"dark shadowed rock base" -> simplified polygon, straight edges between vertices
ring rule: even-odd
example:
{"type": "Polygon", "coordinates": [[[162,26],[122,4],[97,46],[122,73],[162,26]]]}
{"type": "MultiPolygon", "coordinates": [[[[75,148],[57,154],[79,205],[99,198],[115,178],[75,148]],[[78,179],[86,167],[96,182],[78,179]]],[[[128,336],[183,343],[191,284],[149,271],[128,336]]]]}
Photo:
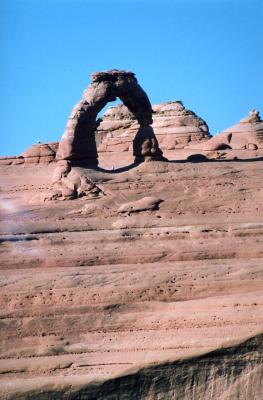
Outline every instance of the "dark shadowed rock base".
{"type": "Polygon", "coordinates": [[[9,400],[116,400],[178,400],[195,399],[210,400],[214,399],[221,400],[262,400],[263,386],[263,333],[242,343],[210,352],[199,356],[146,367],[119,377],[74,389],[68,388],[54,390],[45,388],[27,393],[8,397],[9,400]]]}

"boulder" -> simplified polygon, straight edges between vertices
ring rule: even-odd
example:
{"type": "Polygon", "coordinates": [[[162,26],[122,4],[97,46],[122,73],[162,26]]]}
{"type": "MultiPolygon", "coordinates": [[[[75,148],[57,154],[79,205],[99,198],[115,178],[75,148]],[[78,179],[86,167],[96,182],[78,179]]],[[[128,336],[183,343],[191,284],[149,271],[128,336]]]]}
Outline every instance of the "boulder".
{"type": "Polygon", "coordinates": [[[141,199],[122,204],[118,209],[118,213],[131,213],[145,211],[149,211],[158,209],[158,206],[163,200],[159,198],[153,197],[143,197],[141,199]]]}

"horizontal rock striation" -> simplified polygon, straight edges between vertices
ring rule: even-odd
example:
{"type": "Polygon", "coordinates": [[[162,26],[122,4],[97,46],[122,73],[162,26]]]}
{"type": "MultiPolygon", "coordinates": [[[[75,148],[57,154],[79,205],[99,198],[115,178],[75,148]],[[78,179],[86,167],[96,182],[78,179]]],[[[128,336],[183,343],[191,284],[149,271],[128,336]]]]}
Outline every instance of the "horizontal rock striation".
{"type": "Polygon", "coordinates": [[[110,380],[98,387],[89,388],[80,390],[78,395],[70,397],[73,399],[90,399],[105,400],[114,398],[121,399],[127,398],[131,400],[151,400],[164,399],[168,400],[199,399],[207,400],[214,399],[221,400],[226,399],[231,400],[260,399],[263,392],[263,333],[239,345],[228,348],[219,349],[196,358],[191,358],[175,362],[171,362],[142,369],[133,374],[110,380]]]}
{"type": "Polygon", "coordinates": [[[128,398],[131,400],[151,400],[164,399],[168,400],[199,399],[208,400],[212,399],[223,400],[223,399],[234,400],[260,399],[263,392],[263,334],[248,340],[241,344],[233,347],[220,349],[196,358],[191,358],[175,362],[171,362],[142,369],[133,374],[110,380],[98,387],[84,389],[80,390],[78,395],[70,397],[73,399],[90,399],[105,400],[114,398],[128,398]]]}
{"type": "Polygon", "coordinates": [[[263,392],[263,333],[247,340],[243,343],[220,349],[204,354],[175,361],[170,361],[160,364],[149,366],[103,382],[98,382],[77,388],[70,387],[69,383],[63,388],[54,385],[42,387],[38,391],[32,390],[27,393],[8,397],[9,400],[20,400],[37,399],[46,400],[50,399],[85,400],[110,400],[114,399],[145,400],[186,400],[195,399],[210,400],[214,399],[221,400],[246,400],[250,399],[260,400],[263,392]]]}
{"type": "Polygon", "coordinates": [[[241,119],[239,123],[229,128],[218,134],[205,143],[201,143],[201,147],[199,144],[190,145],[191,148],[198,148],[204,151],[229,150],[254,150],[263,149],[263,122],[260,117],[258,111],[252,110],[247,117],[241,119]]]}
{"type": "MultiPolygon", "coordinates": [[[[183,149],[189,142],[202,142],[210,138],[209,130],[205,121],[199,117],[192,111],[186,109],[181,101],[174,101],[153,105],[153,122],[152,127],[159,143],[163,150],[183,149]]],[[[139,126],[133,114],[123,104],[118,106],[109,108],[105,113],[97,129],[97,134],[99,145],[98,152],[119,152],[132,151],[132,143],[139,126]]]]}
{"type": "Polygon", "coordinates": [[[33,145],[25,151],[19,156],[7,157],[0,157],[0,165],[8,165],[29,164],[34,164],[43,163],[47,164],[51,162],[55,161],[57,149],[58,149],[58,142],[51,142],[44,144],[39,143],[33,145]]]}
{"type": "Polygon", "coordinates": [[[56,163],[1,167],[0,257],[1,261],[0,325],[0,399],[79,399],[122,398],[169,399],[178,394],[182,400],[197,399],[235,399],[235,392],[242,399],[257,399],[261,371],[256,353],[249,350],[237,357],[239,347],[228,355],[220,350],[217,356],[202,359],[194,357],[247,338],[258,333],[263,324],[262,209],[262,162],[226,162],[200,163],[197,168],[191,163],[178,163],[146,162],[122,172],[88,169],[79,173],[74,168],[58,171],[56,163]],[[61,194],[66,200],[42,204],[38,201],[32,201],[35,194],[44,195],[49,187],[51,174],[56,172],[56,180],[66,183],[61,194]],[[66,201],[73,195],[83,195],[87,196],[73,201],[66,201]],[[95,387],[93,381],[101,382],[95,387]]]}

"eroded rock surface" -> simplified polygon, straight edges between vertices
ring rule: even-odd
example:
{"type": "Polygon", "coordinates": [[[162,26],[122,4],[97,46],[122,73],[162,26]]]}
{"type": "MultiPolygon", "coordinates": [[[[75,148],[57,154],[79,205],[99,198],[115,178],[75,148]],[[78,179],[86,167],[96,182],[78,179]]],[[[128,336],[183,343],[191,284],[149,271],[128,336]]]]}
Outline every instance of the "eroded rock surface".
{"type": "Polygon", "coordinates": [[[85,196],[94,199],[99,197],[103,195],[103,193],[87,175],[85,169],[78,167],[72,167],[70,162],[66,160],[60,160],[56,165],[52,179],[52,184],[50,189],[46,193],[39,196],[37,195],[34,199],[33,197],[33,202],[38,199],[42,201],[61,200],[71,200],[85,196]]]}
{"type": "Polygon", "coordinates": [[[263,323],[263,275],[262,258],[263,217],[262,160],[244,162],[220,162],[193,164],[160,162],[142,163],[127,171],[105,171],[98,169],[81,169],[81,173],[104,193],[94,201],[94,197],[84,196],[72,201],[59,201],[29,204],[30,199],[37,193],[46,194],[56,163],[16,166],[1,166],[0,227],[0,293],[0,397],[4,400],[104,398],[108,396],[148,399],[175,399],[178,394],[185,400],[189,398],[235,400],[237,392],[241,400],[256,397],[261,389],[261,342],[239,345],[245,338],[258,335],[263,323]],[[148,196],[164,200],[158,207],[130,213],[117,211],[126,203],[138,204],[144,198],[148,196]]]}
{"type": "Polygon", "coordinates": [[[205,143],[201,143],[201,146],[194,144],[194,148],[199,148],[205,151],[228,150],[254,150],[263,149],[263,122],[260,117],[258,111],[252,110],[247,117],[241,119],[239,123],[233,126],[218,134],[205,143]]]}
{"type": "Polygon", "coordinates": [[[130,213],[143,211],[152,210],[158,209],[158,206],[163,200],[159,198],[153,197],[142,197],[144,198],[138,200],[122,204],[119,208],[118,211],[120,213],[130,213]]]}
{"type": "Polygon", "coordinates": [[[55,161],[57,149],[58,149],[58,143],[56,142],[44,143],[46,144],[39,143],[32,145],[19,156],[9,157],[0,157],[0,165],[10,165],[31,164],[35,164],[42,163],[47,164],[51,162],[55,161]]]}
{"type": "Polygon", "coordinates": [[[138,122],[139,126],[141,142],[136,144],[135,158],[141,156],[142,160],[148,156],[155,157],[159,160],[162,153],[158,146],[157,140],[152,141],[153,132],[149,135],[149,128],[152,123],[152,108],[149,100],[146,94],[139,85],[133,72],[113,70],[111,71],[92,73],[92,82],[84,92],[82,100],[74,107],[67,124],[66,130],[60,142],[57,154],[57,159],[69,160],[77,162],[84,159],[87,165],[98,165],[97,157],[98,157],[95,138],[95,132],[97,125],[97,115],[102,108],[109,102],[116,100],[117,97],[120,98],[134,116],[138,122]],[[146,145],[143,143],[147,141],[146,145]]]}
{"type": "MultiPolygon", "coordinates": [[[[181,101],[173,101],[154,105],[153,106],[153,122],[152,127],[159,143],[163,150],[169,150],[182,149],[190,142],[202,142],[210,138],[209,130],[205,121],[196,115],[193,111],[186,109],[181,101]]],[[[133,147],[133,139],[139,127],[135,117],[123,104],[118,106],[109,108],[105,113],[97,129],[97,133],[99,137],[100,144],[98,148],[99,152],[117,152],[132,151],[133,147]]]]}

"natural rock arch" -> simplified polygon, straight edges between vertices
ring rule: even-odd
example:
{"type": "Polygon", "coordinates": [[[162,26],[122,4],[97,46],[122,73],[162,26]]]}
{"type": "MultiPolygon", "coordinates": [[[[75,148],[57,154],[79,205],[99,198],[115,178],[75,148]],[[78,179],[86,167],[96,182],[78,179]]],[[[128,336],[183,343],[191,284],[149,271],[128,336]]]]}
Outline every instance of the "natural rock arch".
{"type": "Polygon", "coordinates": [[[83,164],[94,166],[98,165],[98,156],[95,138],[95,133],[97,125],[97,115],[108,102],[116,101],[117,96],[135,116],[140,126],[139,130],[134,140],[133,150],[136,162],[140,162],[148,159],[163,160],[162,152],[159,148],[158,142],[150,125],[152,124],[152,107],[147,95],[138,83],[134,73],[126,71],[114,70],[110,71],[98,72],[91,74],[92,82],[84,92],[82,100],[74,107],[67,124],[65,132],[62,136],[56,156],[57,160],[70,160],[74,165],[83,164]]]}

